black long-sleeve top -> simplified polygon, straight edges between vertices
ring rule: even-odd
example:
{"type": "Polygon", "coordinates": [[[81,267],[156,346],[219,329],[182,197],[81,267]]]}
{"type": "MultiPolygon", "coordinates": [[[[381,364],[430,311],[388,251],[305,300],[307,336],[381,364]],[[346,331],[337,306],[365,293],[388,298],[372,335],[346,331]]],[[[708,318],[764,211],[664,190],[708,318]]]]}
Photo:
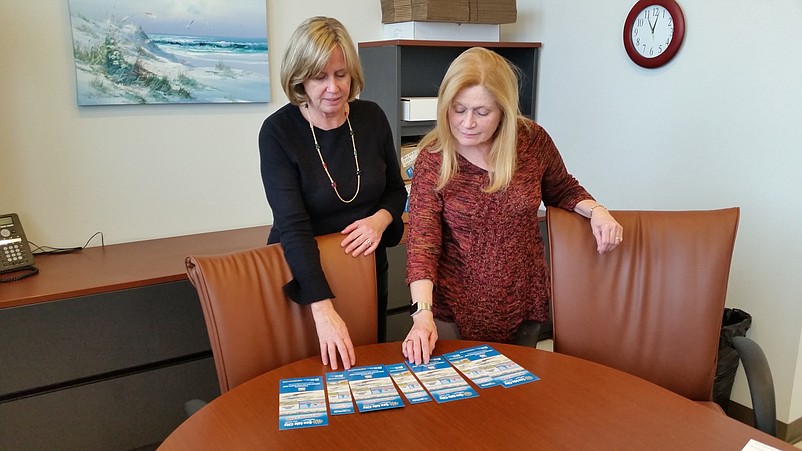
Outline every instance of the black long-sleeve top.
{"type": "MultiPolygon", "coordinates": [[[[384,113],[378,105],[368,101],[354,100],[350,105],[350,120],[353,130],[361,174],[361,186],[356,199],[347,205],[337,197],[321,164],[307,120],[303,117],[298,106],[287,104],[264,121],[259,136],[261,173],[267,199],[273,213],[274,222],[267,240],[268,244],[280,242],[294,279],[286,288],[291,298],[302,305],[333,297],[320,265],[319,253],[313,237],[341,231],[350,224],[384,209],[392,214],[393,222],[384,232],[380,247],[396,246],[403,233],[402,215],[407,195],[400,172],[391,129],[384,113]]],[[[342,198],[348,200],[356,193],[357,177],[348,123],[328,131],[314,128],[324,160],[342,198]]]]}

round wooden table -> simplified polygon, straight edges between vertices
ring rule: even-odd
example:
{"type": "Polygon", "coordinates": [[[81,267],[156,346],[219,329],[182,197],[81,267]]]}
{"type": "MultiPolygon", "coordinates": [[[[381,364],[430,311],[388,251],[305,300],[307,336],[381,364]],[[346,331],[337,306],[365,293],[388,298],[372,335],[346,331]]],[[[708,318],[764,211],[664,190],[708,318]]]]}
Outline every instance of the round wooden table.
{"type": "MultiPolygon", "coordinates": [[[[443,403],[431,402],[395,409],[335,416],[329,415],[329,426],[280,431],[278,417],[279,379],[326,374],[328,369],[315,357],[296,362],[266,373],[220,396],[179,426],[161,445],[160,450],[309,450],[313,449],[394,450],[542,449],[553,450],[741,450],[751,438],[780,449],[795,450],[791,445],[653,384],[623,372],[577,358],[532,348],[492,343],[491,346],[537,376],[541,380],[509,388],[497,387],[476,390],[479,397],[443,403]]],[[[360,346],[357,351],[357,366],[403,362],[399,342],[360,346]]],[[[437,355],[481,344],[468,341],[439,341],[435,351],[437,355]]]]}

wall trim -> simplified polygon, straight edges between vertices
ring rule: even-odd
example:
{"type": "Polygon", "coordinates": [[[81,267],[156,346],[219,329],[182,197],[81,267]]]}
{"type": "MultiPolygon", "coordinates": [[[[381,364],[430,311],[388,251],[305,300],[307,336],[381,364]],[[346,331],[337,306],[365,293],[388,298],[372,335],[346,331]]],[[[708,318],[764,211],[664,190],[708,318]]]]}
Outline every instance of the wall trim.
{"type": "MultiPolygon", "coordinates": [[[[788,424],[777,420],[777,437],[789,443],[795,443],[802,440],[802,416],[788,424]]],[[[730,400],[727,412],[728,416],[750,426],[754,427],[754,421],[753,410],[749,407],[744,406],[734,401],[730,400]]]]}

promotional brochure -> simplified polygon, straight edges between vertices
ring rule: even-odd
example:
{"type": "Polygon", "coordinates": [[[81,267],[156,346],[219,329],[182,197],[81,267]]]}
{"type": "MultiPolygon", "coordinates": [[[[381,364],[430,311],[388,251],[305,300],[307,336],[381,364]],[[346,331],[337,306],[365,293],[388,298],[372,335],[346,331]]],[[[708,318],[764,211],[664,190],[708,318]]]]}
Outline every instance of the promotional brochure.
{"type": "Polygon", "coordinates": [[[395,387],[389,374],[383,365],[376,365],[351,368],[347,373],[348,381],[359,412],[368,412],[370,411],[404,407],[404,403],[395,387]]]}
{"type": "Polygon", "coordinates": [[[431,398],[405,364],[399,363],[400,364],[387,365],[386,367],[396,385],[397,385],[407,399],[412,404],[416,404],[431,401],[431,398]]]}
{"type": "Polygon", "coordinates": [[[435,400],[440,403],[469,398],[479,396],[476,392],[443,357],[439,356],[431,356],[429,364],[409,365],[412,371],[435,400]]]}
{"type": "Polygon", "coordinates": [[[279,430],[321,426],[328,425],[328,419],[325,395],[322,376],[286,379],[280,380],[279,399],[279,430]]]}
{"type": "Polygon", "coordinates": [[[284,430],[329,425],[328,415],[342,415],[405,407],[401,392],[410,405],[428,402],[433,399],[439,403],[472,398],[479,396],[468,380],[482,389],[498,386],[505,388],[539,380],[536,376],[487,344],[483,344],[430,358],[429,364],[414,365],[407,362],[393,364],[355,367],[346,371],[325,373],[325,377],[315,376],[280,380],[279,396],[279,429],[284,430]]]}
{"type": "Polygon", "coordinates": [[[488,345],[481,345],[465,349],[443,355],[446,359],[480,388],[486,388],[496,385],[500,385],[506,388],[538,380],[539,378],[488,345]]]}
{"type": "Polygon", "coordinates": [[[329,410],[332,415],[338,415],[355,413],[349,384],[346,372],[330,372],[326,374],[326,388],[329,405],[329,410]]]}

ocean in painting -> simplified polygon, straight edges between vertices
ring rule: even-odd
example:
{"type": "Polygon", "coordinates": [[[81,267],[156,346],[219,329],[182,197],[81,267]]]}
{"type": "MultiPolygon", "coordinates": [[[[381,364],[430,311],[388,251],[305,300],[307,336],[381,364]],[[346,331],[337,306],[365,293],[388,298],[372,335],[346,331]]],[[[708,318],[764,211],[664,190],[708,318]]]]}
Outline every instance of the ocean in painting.
{"type": "MultiPolygon", "coordinates": [[[[268,56],[268,45],[266,37],[249,38],[222,36],[200,36],[189,34],[147,33],[132,14],[117,20],[112,16],[99,20],[93,20],[84,15],[71,13],[71,19],[79,105],[186,103],[215,103],[266,102],[270,100],[268,56]]],[[[191,21],[183,27],[190,30],[191,21]]]]}

